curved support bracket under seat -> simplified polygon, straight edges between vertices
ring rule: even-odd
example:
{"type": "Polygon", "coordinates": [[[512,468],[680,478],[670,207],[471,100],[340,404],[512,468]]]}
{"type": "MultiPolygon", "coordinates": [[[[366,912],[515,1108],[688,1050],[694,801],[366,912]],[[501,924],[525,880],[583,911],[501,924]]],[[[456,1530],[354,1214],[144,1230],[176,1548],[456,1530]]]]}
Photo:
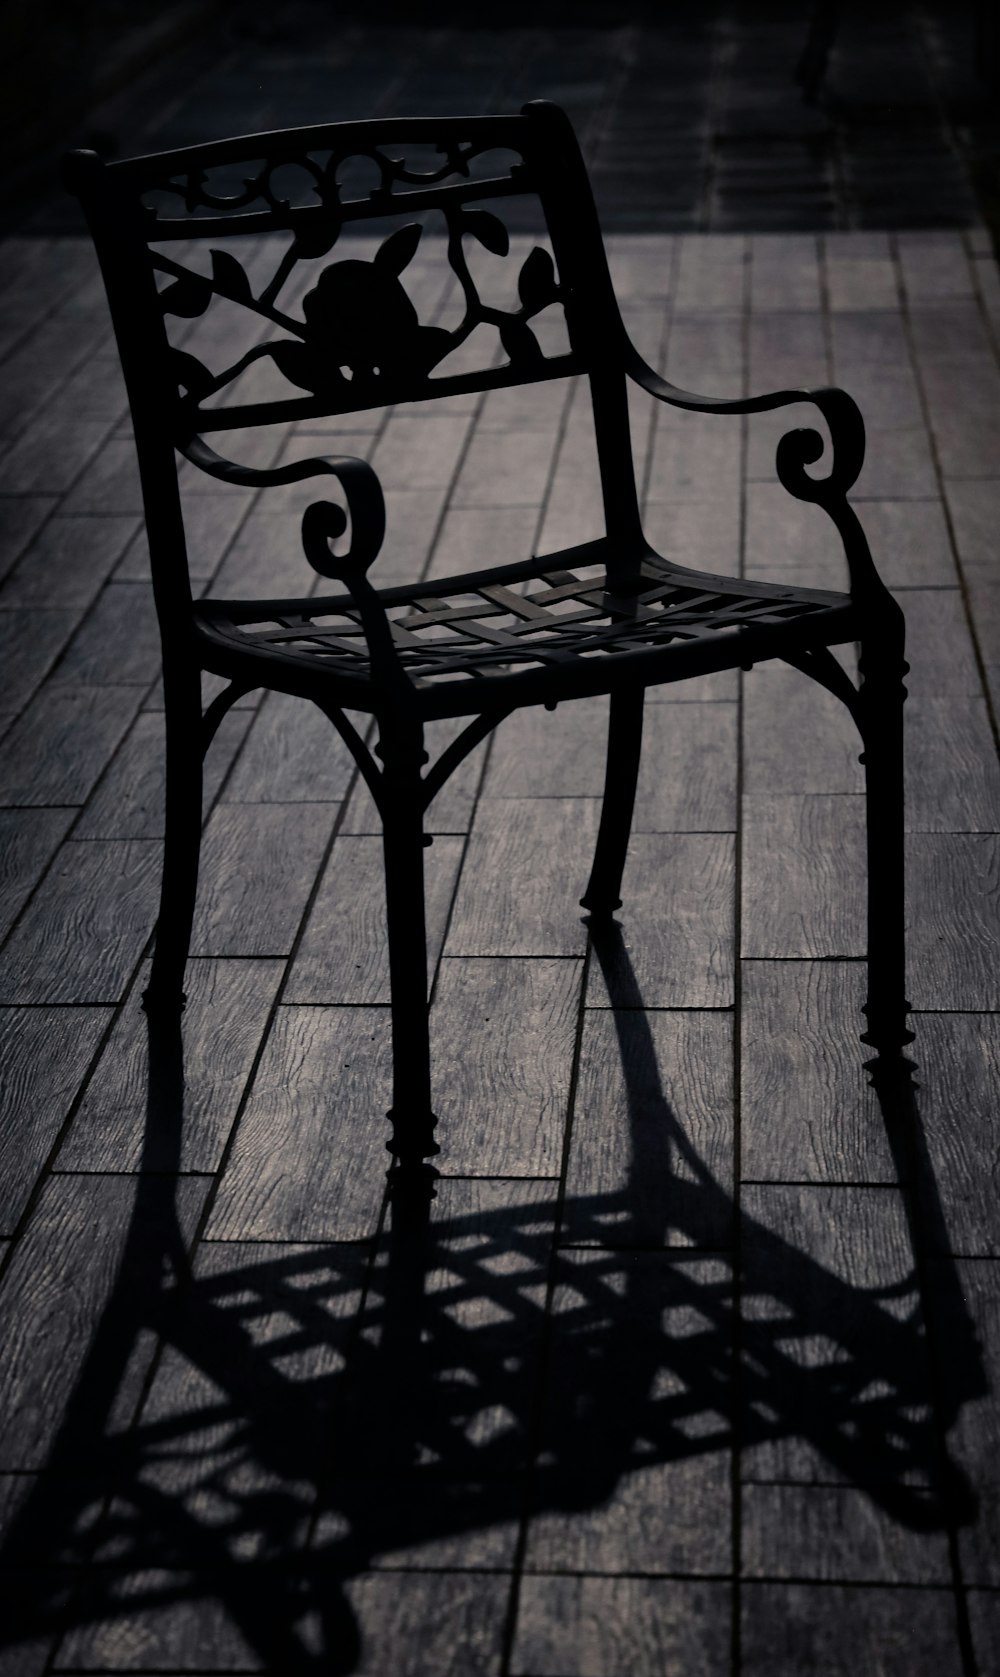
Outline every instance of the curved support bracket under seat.
{"type": "Polygon", "coordinates": [[[511,712],[511,706],[502,710],[494,710],[482,713],[466,726],[462,731],[442,752],[423,777],[423,807],[425,811],[452,773],[473,749],[499,725],[511,712]]]}
{"type": "Polygon", "coordinates": [[[204,758],[224,717],[235,704],[248,692],[253,690],[250,684],[233,681],[213,699],[204,712],[201,724],[200,746],[202,758],[204,758]]]}
{"type": "Polygon", "coordinates": [[[345,743],[369,789],[380,815],[383,813],[382,776],[371,751],[360,733],[348,719],[340,707],[326,703],[318,696],[312,700],[332,724],[345,743]]]}
{"type": "MultiPolygon", "coordinates": [[[[455,770],[476,746],[510,714],[510,710],[484,712],[473,719],[441,753],[420,780],[421,786],[420,809],[424,813],[455,770]]],[[[384,771],[377,766],[374,753],[340,708],[315,697],[313,701],[333,725],[345,742],[367,785],[380,815],[385,817],[384,771]]]]}
{"type": "Polygon", "coordinates": [[[860,728],[860,696],[859,691],[830,649],[821,647],[796,653],[784,652],[781,661],[798,670],[823,687],[843,702],[860,728]]]}

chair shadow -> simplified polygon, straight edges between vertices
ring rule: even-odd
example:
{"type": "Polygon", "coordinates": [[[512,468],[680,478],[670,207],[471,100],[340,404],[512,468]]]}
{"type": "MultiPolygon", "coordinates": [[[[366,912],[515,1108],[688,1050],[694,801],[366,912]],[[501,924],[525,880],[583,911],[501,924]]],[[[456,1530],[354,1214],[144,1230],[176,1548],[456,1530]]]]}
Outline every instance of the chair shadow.
{"type": "MultiPolygon", "coordinates": [[[[946,1303],[935,1314],[937,1360],[947,1359],[949,1399],[937,1408],[923,1325],[920,1268],[882,1290],[854,1287],[738,1208],[701,1159],[663,1093],[650,1029],[618,927],[592,932],[593,954],[615,981],[615,1026],[630,1108],[631,1166],[623,1189],[570,1200],[574,1247],[552,1252],[555,1184],[505,1184],[503,1204],[484,1181],[477,1204],[448,1208],[457,1184],[442,1179],[432,1201],[420,1178],[396,1178],[387,1230],[375,1246],[254,1247],[208,1245],[191,1272],[175,1201],[185,1100],[181,1026],[150,1020],[147,1155],[117,1281],[71,1395],[46,1470],[11,1522],[0,1555],[0,1573],[16,1568],[0,1648],[58,1635],[69,1666],[101,1665],[111,1637],[140,1634],[165,1666],[204,1638],[228,1638],[241,1657],[276,1673],[346,1674],[356,1670],[362,1649],[350,1580],[379,1564],[510,1569],[518,1525],[533,1518],[595,1519],[629,1475],[715,1453],[797,1440],[904,1527],[949,1530],[975,1516],[974,1493],[942,1443],[962,1404],[987,1390],[975,1338],[949,1261],[935,1265],[946,1303]],[[705,1223],[734,1230],[733,1250],[698,1250],[705,1223]],[[123,1389],[144,1394],[128,1416],[122,1409],[123,1389]],[[163,1348],[155,1363],[140,1360],[153,1335],[163,1348]]],[[[887,1131],[904,1173],[921,1172],[921,1227],[941,1252],[943,1230],[909,1080],[882,1076],[879,1094],[887,1131]]]]}

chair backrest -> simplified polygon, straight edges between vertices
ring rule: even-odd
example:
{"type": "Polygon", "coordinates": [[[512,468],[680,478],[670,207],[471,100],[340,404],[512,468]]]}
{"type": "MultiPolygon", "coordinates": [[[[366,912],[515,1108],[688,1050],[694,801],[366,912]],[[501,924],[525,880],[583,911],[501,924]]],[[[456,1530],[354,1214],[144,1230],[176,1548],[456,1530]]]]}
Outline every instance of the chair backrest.
{"type": "Polygon", "coordinates": [[[83,202],[100,255],[130,394],[144,410],[155,387],[155,411],[177,436],[328,415],[594,371],[613,338],[617,315],[586,173],[569,123],[559,110],[539,102],[516,116],[356,122],[251,136],[106,165],[81,152],[69,159],[68,180],[83,202]],[[422,320],[404,283],[422,240],[436,231],[455,279],[451,323],[422,320]],[[504,205],[529,196],[540,203],[547,237],[511,257],[504,205]],[[223,364],[209,367],[178,337],[223,304],[227,305],[223,364]],[[224,241],[271,234],[252,275],[224,241]],[[500,302],[485,298],[476,260],[496,294],[503,290],[500,268],[506,268],[507,296],[500,302]],[[551,348],[553,317],[564,324],[563,345],[551,348]],[[243,311],[244,347],[232,320],[232,305],[243,311]],[[369,238],[380,222],[389,226],[374,249],[369,238]],[[364,251],[352,234],[370,235],[364,251]]]}
{"type": "Polygon", "coordinates": [[[200,433],[295,421],[584,374],[590,377],[607,531],[635,531],[638,519],[620,346],[621,327],[586,171],[569,121],[557,107],[535,101],[519,115],[356,122],[254,135],[104,165],[93,153],[75,152],[66,160],[66,181],[82,202],[98,250],[129,394],[146,503],[155,576],[185,551],[172,451],[200,433]],[[430,255],[451,282],[436,319],[426,294],[430,255]],[[526,214],[542,232],[510,241],[508,222],[524,227],[526,214]]]}

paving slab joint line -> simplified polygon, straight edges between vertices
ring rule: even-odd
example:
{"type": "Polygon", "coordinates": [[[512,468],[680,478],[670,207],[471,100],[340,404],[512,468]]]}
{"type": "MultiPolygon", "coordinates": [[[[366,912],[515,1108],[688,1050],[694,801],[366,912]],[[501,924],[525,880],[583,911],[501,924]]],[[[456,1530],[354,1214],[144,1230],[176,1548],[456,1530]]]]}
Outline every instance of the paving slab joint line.
{"type": "Polygon", "coordinates": [[[500,1666],[501,1677],[508,1677],[514,1652],[520,1606],[520,1587],[524,1576],[532,1512],[531,1490],[543,1439],[545,1389],[550,1369],[554,1327],[553,1305],[557,1285],[574,1119],[587,1008],[586,1003],[588,975],[593,956],[589,935],[580,981],[555,1210],[546,1271],[545,1298],[542,1315],[542,1331],[536,1374],[527,1417],[524,1486],[524,1499],[519,1517],[515,1551],[511,1569],[511,1589],[504,1625],[500,1666]]]}
{"type": "MultiPolygon", "coordinates": [[[[938,494],[947,530],[967,627],[970,637],[981,693],[984,700],[995,752],[1000,760],[1000,724],[986,672],[986,662],[974,614],[970,592],[946,489],[945,479],[931,417],[931,405],[913,331],[910,309],[904,295],[899,311],[919,398],[924,427],[938,488],[938,494]]],[[[898,285],[902,288],[902,271],[897,237],[890,235],[890,249],[898,285]]]]}

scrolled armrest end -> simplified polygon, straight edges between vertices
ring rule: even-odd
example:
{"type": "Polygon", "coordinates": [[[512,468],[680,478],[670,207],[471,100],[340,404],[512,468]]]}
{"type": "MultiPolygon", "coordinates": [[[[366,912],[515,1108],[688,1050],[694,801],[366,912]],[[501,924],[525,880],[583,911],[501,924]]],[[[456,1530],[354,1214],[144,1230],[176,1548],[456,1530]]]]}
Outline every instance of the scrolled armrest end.
{"type": "Polygon", "coordinates": [[[306,558],[313,569],[323,576],[342,581],[349,586],[353,569],[349,555],[334,555],[328,544],[343,535],[348,525],[347,515],[342,508],[332,502],[320,501],[311,504],[305,511],[302,521],[302,543],[306,558]]]}
{"type": "Polygon", "coordinates": [[[842,502],[860,474],[865,455],[865,430],[861,413],[853,399],[844,391],[834,387],[809,392],[808,397],[818,408],[829,429],[831,453],[830,469],[824,477],[809,477],[804,468],[820,460],[825,452],[823,435],[811,428],[798,428],[785,433],[778,442],[776,453],[776,469],[779,480],[787,491],[799,499],[820,504],[832,511],[832,504],[842,502]]]}
{"type": "Polygon", "coordinates": [[[351,587],[364,577],[380,552],[385,532],[385,507],[379,480],[372,468],[360,460],[346,458],[326,463],[338,478],[344,490],[348,511],[328,501],[315,502],[307,508],[302,521],[302,541],[306,559],[320,575],[341,580],[351,587]],[[350,522],[350,541],[346,553],[336,554],[331,551],[329,542],[343,536],[350,522]]]}

